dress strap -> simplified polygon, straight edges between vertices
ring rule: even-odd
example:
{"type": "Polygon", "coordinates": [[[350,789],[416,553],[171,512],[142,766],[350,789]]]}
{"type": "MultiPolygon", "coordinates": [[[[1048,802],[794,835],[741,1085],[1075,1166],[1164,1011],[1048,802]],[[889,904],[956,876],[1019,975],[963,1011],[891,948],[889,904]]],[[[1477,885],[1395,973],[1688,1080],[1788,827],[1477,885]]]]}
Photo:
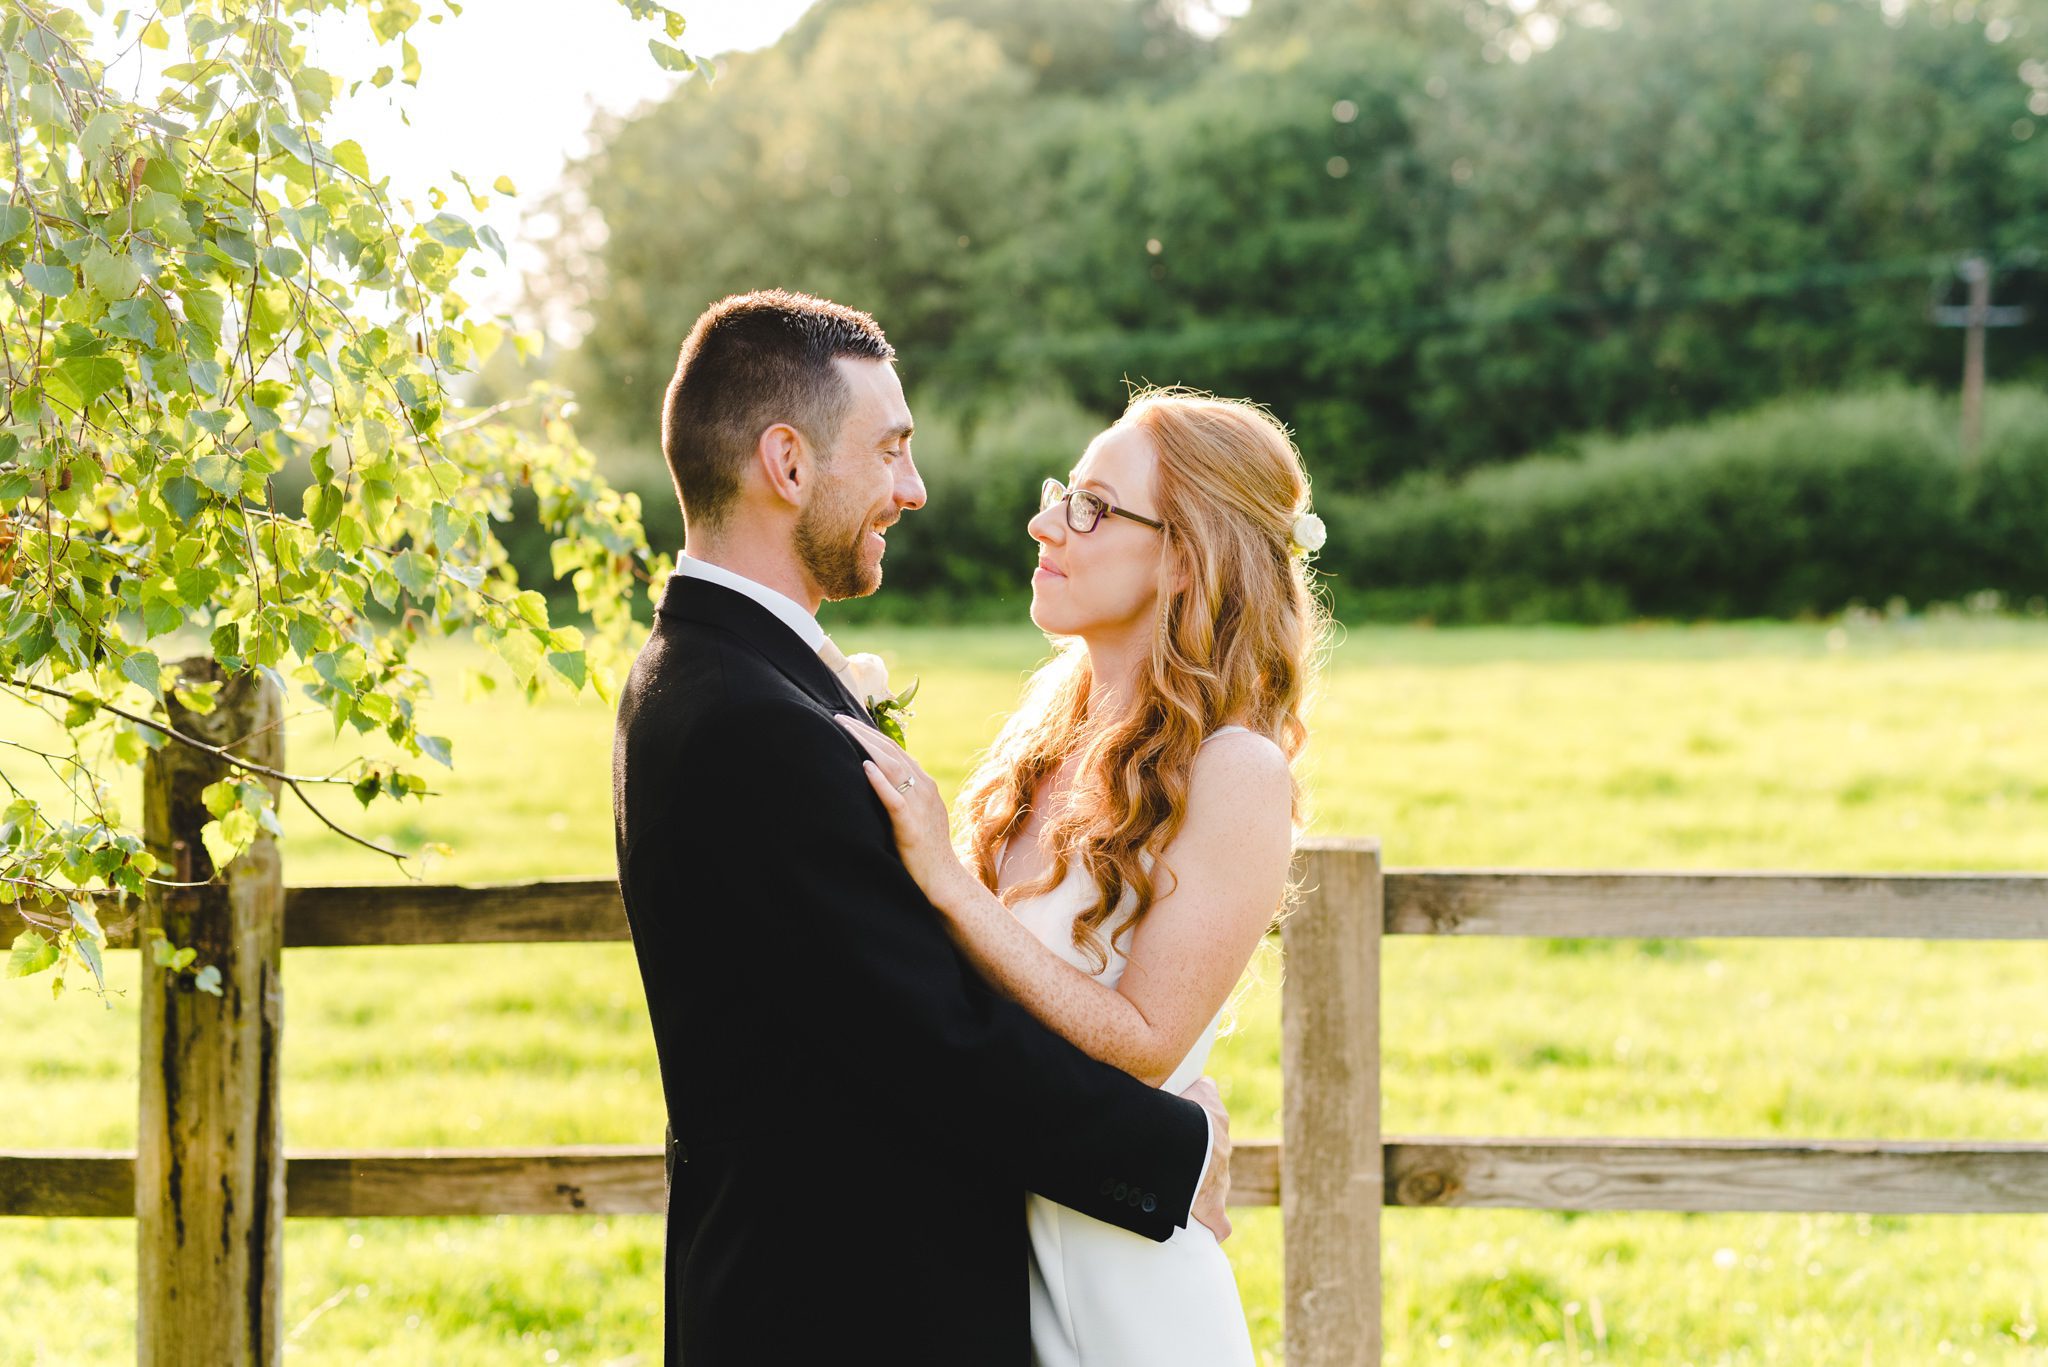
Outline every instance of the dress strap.
{"type": "Polygon", "coordinates": [[[1204,738],[1202,744],[1206,745],[1209,741],[1226,734],[1242,732],[1249,733],[1250,728],[1241,725],[1229,724],[1217,729],[1204,738]]]}

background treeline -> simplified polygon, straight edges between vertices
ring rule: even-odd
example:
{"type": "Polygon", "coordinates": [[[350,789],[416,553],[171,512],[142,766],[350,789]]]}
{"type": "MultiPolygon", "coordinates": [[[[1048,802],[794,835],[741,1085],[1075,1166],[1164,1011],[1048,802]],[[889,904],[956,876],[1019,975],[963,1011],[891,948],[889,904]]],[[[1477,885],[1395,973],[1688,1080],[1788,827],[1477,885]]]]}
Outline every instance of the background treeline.
{"type": "MultiPolygon", "coordinates": [[[[718,295],[773,282],[873,309],[901,350],[936,504],[891,541],[891,595],[917,590],[924,610],[965,611],[1019,585],[1022,516],[1039,475],[1063,468],[1136,379],[1191,384],[1266,401],[1297,433],[1337,536],[1326,558],[1347,609],[1460,615],[1787,612],[1982,588],[2045,592],[2038,559],[1975,560],[1962,543],[1870,554],[1927,530],[1908,511],[1913,479],[1955,481],[1954,420],[1935,399],[1890,393],[1631,443],[1624,439],[1795,396],[1903,385],[1954,388],[1961,337],[1927,320],[1962,251],[1998,261],[1997,302],[2037,305],[2034,323],[1992,335],[1993,374],[2006,381],[2048,378],[2037,249],[2047,242],[2048,34],[2040,2],[1557,0],[1519,7],[1431,0],[1260,0],[1212,40],[1189,30],[1176,5],[1130,0],[826,0],[771,49],[730,59],[714,89],[696,86],[609,129],[564,196],[561,246],[539,289],[588,316],[586,340],[557,362],[617,475],[644,490],[652,530],[679,538],[654,442],[658,399],[689,321],[718,295]],[[1740,485],[1743,518],[1799,515],[1790,562],[1756,556],[1723,497],[1659,528],[1723,550],[1673,555],[1643,521],[1595,555],[1582,538],[1590,511],[1637,498],[1663,464],[1667,481],[1740,485]],[[1897,498],[1849,497],[1876,460],[1897,498]],[[1523,474],[1454,480],[1535,453],[1548,456],[1523,474]],[[1708,461],[1731,441],[1754,441],[1749,454],[1708,461]]],[[[2013,397],[2000,433],[2044,415],[2013,397]]]]}

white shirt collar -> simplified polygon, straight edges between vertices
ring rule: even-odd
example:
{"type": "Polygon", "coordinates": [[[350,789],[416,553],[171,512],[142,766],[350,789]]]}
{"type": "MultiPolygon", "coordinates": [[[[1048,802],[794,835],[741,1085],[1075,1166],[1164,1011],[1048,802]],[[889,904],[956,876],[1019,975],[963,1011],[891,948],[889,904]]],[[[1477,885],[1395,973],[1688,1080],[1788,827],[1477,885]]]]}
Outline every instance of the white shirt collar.
{"type": "Polygon", "coordinates": [[[676,559],[674,573],[709,582],[742,594],[764,607],[792,630],[810,651],[816,652],[826,640],[826,634],[813,615],[794,600],[779,591],[723,567],[680,553],[676,559]]]}

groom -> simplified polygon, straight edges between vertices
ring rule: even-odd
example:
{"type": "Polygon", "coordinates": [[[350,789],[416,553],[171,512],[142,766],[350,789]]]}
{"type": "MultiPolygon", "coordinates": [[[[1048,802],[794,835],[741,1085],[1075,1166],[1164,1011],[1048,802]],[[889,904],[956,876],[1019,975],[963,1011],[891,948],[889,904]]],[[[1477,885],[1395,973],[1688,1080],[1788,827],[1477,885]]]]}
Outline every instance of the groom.
{"type": "Polygon", "coordinates": [[[695,1367],[852,1361],[1023,1366],[1029,1359],[1025,1194],[1028,1190],[1158,1241],[1194,1217],[1221,1231],[1229,1152],[1227,1121],[1206,1079],[1183,1100],[1088,1058],[989,990],[953,950],[939,919],[902,866],[853,742],[832,719],[862,712],[825,660],[844,661],[814,620],[820,601],[868,595],[879,586],[887,529],[925,498],[910,452],[912,423],[883,333],[868,315],[816,298],[772,290],[720,300],[692,328],[665,399],[662,445],[686,516],[687,544],[620,701],[613,759],[618,874],[654,1028],[671,1131],[665,1292],[667,1362],[695,1367]]]}

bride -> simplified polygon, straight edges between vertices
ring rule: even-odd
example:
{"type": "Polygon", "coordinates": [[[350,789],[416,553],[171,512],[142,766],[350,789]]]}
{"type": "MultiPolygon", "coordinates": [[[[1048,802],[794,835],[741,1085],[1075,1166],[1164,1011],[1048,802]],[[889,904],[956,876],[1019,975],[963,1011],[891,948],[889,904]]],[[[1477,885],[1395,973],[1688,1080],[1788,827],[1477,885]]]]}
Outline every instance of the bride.
{"type": "MultiPolygon", "coordinates": [[[[1321,542],[1299,456],[1282,427],[1255,405],[1177,390],[1140,392],[1119,421],[1094,439],[1066,485],[1048,479],[1028,531],[1040,547],[1029,615],[1060,647],[1037,675],[958,801],[963,864],[934,784],[905,752],[869,728],[841,719],[869,751],[868,774],[894,825],[898,850],[966,956],[993,985],[1083,1050],[1152,1084],[1181,1090],[1202,1074],[1225,1002],[1283,901],[1299,794],[1290,766],[1306,740],[1301,713],[1325,619],[1308,585],[1303,557],[1321,542]]],[[[1046,1367],[1243,1367],[1254,1359],[1231,1271],[1214,1233],[1194,1220],[1158,1244],[1033,1195],[1027,1198],[1033,1357],[1046,1367]]]]}

